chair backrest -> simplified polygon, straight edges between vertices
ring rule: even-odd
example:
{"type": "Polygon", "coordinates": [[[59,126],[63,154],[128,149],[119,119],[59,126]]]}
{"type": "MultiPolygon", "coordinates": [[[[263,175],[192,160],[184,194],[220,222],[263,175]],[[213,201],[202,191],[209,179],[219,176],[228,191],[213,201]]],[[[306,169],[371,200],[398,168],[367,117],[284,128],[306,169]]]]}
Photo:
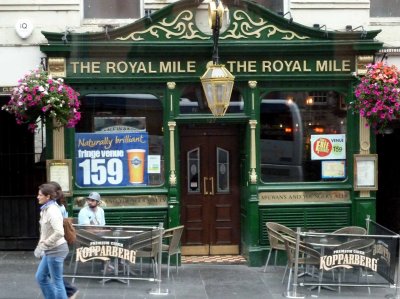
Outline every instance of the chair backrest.
{"type": "MultiPolygon", "coordinates": [[[[311,264],[318,265],[320,260],[321,254],[316,250],[306,243],[300,241],[299,246],[299,256],[303,256],[303,258],[297,260],[301,264],[311,264]]],[[[296,251],[296,240],[290,237],[284,237],[284,242],[286,250],[289,263],[292,265],[295,263],[296,251]]]]}
{"type": "Polygon", "coordinates": [[[367,230],[365,228],[357,226],[348,226],[339,229],[331,233],[334,234],[350,234],[361,235],[365,235],[367,234],[367,230]]]}
{"type": "Polygon", "coordinates": [[[276,249],[281,249],[284,245],[284,237],[289,237],[295,239],[296,239],[296,232],[288,227],[278,223],[274,222],[267,222],[266,225],[270,244],[271,248],[276,249]]]}
{"type": "Polygon", "coordinates": [[[159,247],[160,234],[160,230],[156,230],[154,231],[147,231],[137,235],[130,239],[131,244],[127,245],[130,250],[140,250],[151,249],[151,251],[157,251],[159,247]]]}
{"type": "Polygon", "coordinates": [[[335,248],[335,250],[361,250],[366,252],[370,252],[372,249],[372,247],[375,243],[375,239],[354,239],[347,242],[346,242],[335,248]]]}
{"type": "Polygon", "coordinates": [[[168,254],[172,255],[173,254],[179,253],[179,245],[181,237],[183,232],[184,227],[183,225],[165,230],[163,236],[168,237],[170,237],[168,249],[168,254]]]}

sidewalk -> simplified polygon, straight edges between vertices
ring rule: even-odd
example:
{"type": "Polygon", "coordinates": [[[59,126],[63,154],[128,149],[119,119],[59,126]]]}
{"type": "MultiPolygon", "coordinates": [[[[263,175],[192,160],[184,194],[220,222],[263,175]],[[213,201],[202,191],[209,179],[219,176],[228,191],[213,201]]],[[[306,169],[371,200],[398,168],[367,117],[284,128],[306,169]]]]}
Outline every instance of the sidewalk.
{"type": "MultiPolygon", "coordinates": [[[[249,267],[245,265],[183,264],[179,269],[179,274],[175,273],[175,266],[170,269],[170,278],[166,278],[166,266],[163,266],[162,283],[143,281],[131,281],[129,286],[116,281],[110,281],[103,286],[98,280],[78,279],[75,282],[80,291],[78,299],[94,299],[153,298],[198,299],[252,299],[265,298],[269,299],[286,298],[282,295],[286,287],[281,283],[284,267],[272,268],[265,274],[262,267],[249,267]],[[148,293],[152,289],[163,294],[166,288],[170,292],[166,295],[152,295],[148,293]]],[[[32,252],[22,251],[0,251],[0,299],[32,299],[43,298],[34,277],[39,260],[34,258],[32,252]]],[[[343,298],[384,298],[395,293],[395,289],[388,288],[371,288],[371,295],[366,287],[342,287],[341,294],[327,290],[321,290],[320,298],[338,299],[343,298]]],[[[305,294],[307,298],[317,297],[317,291],[310,291],[300,287],[297,292],[305,294]]]]}

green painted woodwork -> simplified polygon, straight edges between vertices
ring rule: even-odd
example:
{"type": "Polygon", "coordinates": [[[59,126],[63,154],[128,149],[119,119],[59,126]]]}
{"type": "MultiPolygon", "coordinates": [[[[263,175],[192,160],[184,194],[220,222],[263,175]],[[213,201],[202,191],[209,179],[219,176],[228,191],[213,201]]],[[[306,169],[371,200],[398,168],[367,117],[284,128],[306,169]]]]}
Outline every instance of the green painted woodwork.
{"type": "MultiPolygon", "coordinates": [[[[141,225],[150,226],[157,226],[161,223],[163,223],[164,227],[168,227],[167,224],[167,210],[165,209],[148,208],[148,209],[143,208],[139,209],[137,208],[133,209],[125,208],[108,208],[105,212],[106,225],[115,225],[138,226],[143,226],[141,225]]],[[[78,217],[79,210],[75,208],[74,213],[74,217],[78,217]]]]}
{"type": "Polygon", "coordinates": [[[365,220],[367,217],[367,215],[369,215],[371,220],[376,220],[376,196],[375,193],[372,197],[355,198],[354,211],[354,224],[356,225],[365,226],[365,220]]]}
{"type": "Polygon", "coordinates": [[[329,208],[322,206],[315,206],[309,207],[305,206],[289,207],[260,207],[260,222],[259,224],[261,228],[260,245],[269,245],[268,236],[265,223],[269,221],[281,223],[295,230],[298,226],[304,229],[322,229],[328,233],[344,226],[347,226],[351,224],[351,209],[350,205],[342,206],[344,205],[330,205],[329,208]]]}

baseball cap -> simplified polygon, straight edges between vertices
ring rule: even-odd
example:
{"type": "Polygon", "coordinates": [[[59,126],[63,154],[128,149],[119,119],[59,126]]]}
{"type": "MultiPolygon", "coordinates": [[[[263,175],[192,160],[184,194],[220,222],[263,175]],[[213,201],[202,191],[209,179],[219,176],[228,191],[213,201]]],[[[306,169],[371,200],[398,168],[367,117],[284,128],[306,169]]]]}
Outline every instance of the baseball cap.
{"type": "Polygon", "coordinates": [[[95,200],[99,202],[101,199],[101,197],[99,193],[95,192],[91,192],[87,197],[87,199],[90,199],[95,200]]]}

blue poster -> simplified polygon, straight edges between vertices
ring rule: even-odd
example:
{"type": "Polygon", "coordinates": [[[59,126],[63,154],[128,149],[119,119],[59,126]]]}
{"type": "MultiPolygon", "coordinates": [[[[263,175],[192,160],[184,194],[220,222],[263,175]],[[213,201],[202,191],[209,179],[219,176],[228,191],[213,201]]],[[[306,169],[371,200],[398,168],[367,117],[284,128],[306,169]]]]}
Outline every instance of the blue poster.
{"type": "Polygon", "coordinates": [[[83,187],[115,187],[141,185],[148,185],[147,163],[148,149],[148,136],[147,132],[132,132],[130,133],[76,133],[75,138],[76,178],[76,185],[83,187]]]}

